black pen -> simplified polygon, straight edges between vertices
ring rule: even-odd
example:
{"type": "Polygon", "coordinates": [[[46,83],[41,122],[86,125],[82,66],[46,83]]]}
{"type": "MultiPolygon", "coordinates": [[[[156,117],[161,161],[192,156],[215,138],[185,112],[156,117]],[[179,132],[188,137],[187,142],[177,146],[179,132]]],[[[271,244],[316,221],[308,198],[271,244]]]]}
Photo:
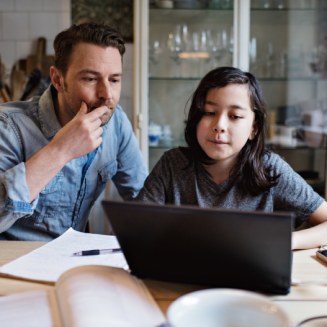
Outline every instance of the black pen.
{"type": "Polygon", "coordinates": [[[116,248],[112,249],[104,249],[90,250],[77,252],[72,255],[74,256],[83,256],[94,255],[107,254],[116,252],[121,251],[121,248],[116,248]]]}

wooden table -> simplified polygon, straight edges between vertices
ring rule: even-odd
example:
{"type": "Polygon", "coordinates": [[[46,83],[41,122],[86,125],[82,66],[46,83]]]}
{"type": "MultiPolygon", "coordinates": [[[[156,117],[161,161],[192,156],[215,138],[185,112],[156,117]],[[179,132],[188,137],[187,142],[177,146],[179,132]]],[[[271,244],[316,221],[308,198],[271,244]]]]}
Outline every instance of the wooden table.
{"type": "MultiPolygon", "coordinates": [[[[293,325],[304,319],[314,316],[327,315],[327,279],[319,283],[292,286],[291,291],[287,296],[271,296],[269,297],[285,310],[288,314],[293,325]]],[[[292,278],[296,278],[305,281],[321,278],[327,276],[327,264],[317,259],[315,255],[316,249],[311,250],[295,251],[293,259],[293,269],[292,278]]],[[[190,292],[201,289],[201,287],[190,285],[177,284],[155,281],[143,281],[146,285],[161,309],[165,314],[170,303],[179,297],[190,292]]],[[[46,243],[40,242],[0,241],[0,266],[5,264],[45,244],[46,243]]],[[[0,278],[0,295],[6,295],[20,292],[43,289],[50,290],[55,286],[34,282],[21,281],[17,279],[5,278],[0,278]]]]}

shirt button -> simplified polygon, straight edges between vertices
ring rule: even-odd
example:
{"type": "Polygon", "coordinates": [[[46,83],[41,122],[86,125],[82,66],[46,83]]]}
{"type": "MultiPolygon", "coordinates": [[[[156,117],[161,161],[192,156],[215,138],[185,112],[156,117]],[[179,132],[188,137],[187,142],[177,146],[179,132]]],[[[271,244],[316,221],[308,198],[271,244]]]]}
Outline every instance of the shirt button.
{"type": "Polygon", "coordinates": [[[111,178],[111,176],[112,175],[108,174],[108,178],[111,178]]]}

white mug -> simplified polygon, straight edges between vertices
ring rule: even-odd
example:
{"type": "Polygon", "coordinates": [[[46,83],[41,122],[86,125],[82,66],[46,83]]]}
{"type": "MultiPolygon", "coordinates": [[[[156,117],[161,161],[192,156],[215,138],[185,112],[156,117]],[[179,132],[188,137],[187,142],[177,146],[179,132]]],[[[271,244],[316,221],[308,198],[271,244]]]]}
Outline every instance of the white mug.
{"type": "Polygon", "coordinates": [[[296,147],[297,143],[296,137],[297,131],[297,127],[291,126],[286,126],[276,125],[276,129],[275,131],[277,138],[277,143],[278,143],[283,146],[294,147],[296,147]]]}

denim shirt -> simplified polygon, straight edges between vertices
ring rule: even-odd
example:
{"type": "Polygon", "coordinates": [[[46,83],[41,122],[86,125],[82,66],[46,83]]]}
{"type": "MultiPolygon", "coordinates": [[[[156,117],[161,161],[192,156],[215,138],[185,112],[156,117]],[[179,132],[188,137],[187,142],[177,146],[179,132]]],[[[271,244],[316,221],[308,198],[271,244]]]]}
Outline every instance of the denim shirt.
{"type": "Polygon", "coordinates": [[[103,127],[102,144],[90,154],[70,161],[61,170],[46,186],[32,202],[29,201],[30,195],[25,176],[25,162],[30,159],[33,155],[50,142],[61,127],[54,110],[53,99],[57,95],[54,87],[50,86],[41,97],[35,97],[25,102],[12,102],[0,106],[0,240],[19,240],[48,241],[59,236],[71,227],[79,231],[84,231],[93,205],[109,180],[113,181],[119,193],[125,201],[135,198],[142,186],[147,175],[147,170],[131,125],[126,115],[118,105],[110,121],[103,127]]]}

